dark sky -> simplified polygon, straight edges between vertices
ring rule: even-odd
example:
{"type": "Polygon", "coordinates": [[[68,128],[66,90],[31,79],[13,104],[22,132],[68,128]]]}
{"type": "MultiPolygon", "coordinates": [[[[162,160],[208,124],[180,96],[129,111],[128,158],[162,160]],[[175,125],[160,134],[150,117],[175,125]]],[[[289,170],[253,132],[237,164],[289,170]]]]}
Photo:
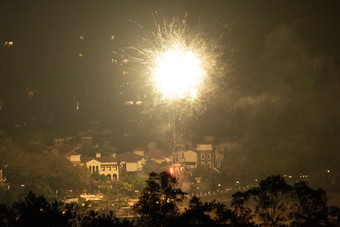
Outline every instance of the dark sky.
{"type": "MultiPolygon", "coordinates": [[[[166,19],[175,17],[182,18],[188,11],[188,25],[196,28],[201,26],[201,32],[210,34],[210,38],[218,43],[217,51],[222,55],[219,60],[227,69],[217,77],[221,82],[207,101],[206,110],[198,119],[197,129],[203,134],[212,134],[229,137],[242,143],[247,154],[250,169],[254,168],[249,163],[267,161],[274,164],[271,168],[287,169],[299,165],[306,169],[316,166],[323,168],[330,166],[336,167],[339,162],[340,134],[339,75],[340,55],[340,2],[327,0],[319,1],[289,1],[285,0],[271,1],[254,0],[238,1],[195,0],[189,1],[88,1],[0,0],[0,35],[2,58],[2,67],[6,65],[7,70],[1,70],[1,99],[3,110],[22,102],[19,93],[24,97],[31,88],[36,95],[46,97],[33,104],[22,103],[26,106],[19,112],[24,112],[27,107],[34,113],[34,108],[62,109],[70,103],[86,99],[90,113],[98,117],[112,117],[102,105],[114,99],[116,93],[110,88],[120,81],[111,79],[115,71],[104,67],[102,63],[93,56],[94,66],[82,65],[74,60],[81,48],[73,44],[73,40],[79,39],[79,35],[84,35],[93,40],[88,51],[99,56],[112,46],[99,42],[103,35],[114,35],[121,41],[132,40],[139,35],[141,31],[153,28],[153,20],[152,13],[156,12],[166,19]],[[12,49],[4,47],[3,42],[12,40],[16,43],[12,49]],[[275,165],[281,161],[283,165],[275,165]]],[[[13,109],[10,113],[2,114],[2,121],[13,120],[16,113],[13,109]]],[[[58,114],[46,111],[49,116],[58,114]]]]}

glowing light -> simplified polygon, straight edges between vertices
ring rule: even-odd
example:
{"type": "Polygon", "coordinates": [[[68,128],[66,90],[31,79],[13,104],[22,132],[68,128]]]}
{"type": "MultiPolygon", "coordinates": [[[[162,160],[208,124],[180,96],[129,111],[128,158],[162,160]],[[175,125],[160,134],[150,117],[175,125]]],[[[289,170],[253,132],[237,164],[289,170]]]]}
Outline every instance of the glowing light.
{"type": "Polygon", "coordinates": [[[172,167],[170,167],[170,173],[172,176],[174,172],[172,167]]]}
{"type": "Polygon", "coordinates": [[[186,51],[178,46],[174,47],[160,54],[160,56],[155,59],[155,66],[153,72],[153,79],[157,86],[160,90],[164,97],[172,99],[173,98],[196,98],[199,86],[205,74],[200,65],[200,60],[194,55],[192,51],[188,50],[186,51]]]}

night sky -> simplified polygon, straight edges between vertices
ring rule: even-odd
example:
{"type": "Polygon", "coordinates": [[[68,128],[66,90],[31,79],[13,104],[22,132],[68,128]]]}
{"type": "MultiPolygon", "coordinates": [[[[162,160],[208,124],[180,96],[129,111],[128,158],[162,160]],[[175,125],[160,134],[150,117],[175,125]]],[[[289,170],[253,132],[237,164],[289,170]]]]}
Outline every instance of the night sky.
{"type": "Polygon", "coordinates": [[[216,43],[214,52],[219,56],[216,73],[211,73],[212,82],[209,93],[200,105],[200,110],[192,117],[190,129],[197,140],[204,135],[213,135],[240,143],[247,158],[244,165],[245,171],[261,168],[261,163],[268,163],[264,171],[307,171],[333,169],[339,172],[340,153],[340,86],[340,1],[319,1],[217,1],[213,0],[173,1],[85,1],[0,0],[0,39],[1,43],[0,92],[0,125],[5,130],[11,130],[18,124],[33,125],[38,128],[63,132],[80,128],[91,120],[99,120],[118,133],[136,133],[132,137],[144,144],[162,134],[162,113],[147,105],[134,109],[122,104],[127,100],[142,100],[146,103],[151,97],[143,87],[138,87],[138,73],[130,73],[128,77],[122,77],[122,71],[129,70],[118,64],[112,64],[112,59],[122,61],[122,55],[115,53],[131,45],[143,35],[153,33],[155,13],[166,21],[172,18],[183,18],[187,12],[187,27],[206,35],[208,42],[216,43]],[[141,119],[145,123],[137,128],[132,123],[141,119]],[[13,47],[4,43],[14,41],[13,47]]]}

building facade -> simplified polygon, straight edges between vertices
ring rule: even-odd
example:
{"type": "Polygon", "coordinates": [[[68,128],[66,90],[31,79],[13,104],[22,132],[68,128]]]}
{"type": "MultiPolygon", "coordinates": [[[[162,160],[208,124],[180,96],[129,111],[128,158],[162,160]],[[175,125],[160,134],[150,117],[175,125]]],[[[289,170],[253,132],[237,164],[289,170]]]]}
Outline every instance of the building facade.
{"type": "Polygon", "coordinates": [[[215,153],[214,148],[212,144],[197,144],[195,151],[197,154],[197,167],[204,168],[215,168],[215,153]]]}

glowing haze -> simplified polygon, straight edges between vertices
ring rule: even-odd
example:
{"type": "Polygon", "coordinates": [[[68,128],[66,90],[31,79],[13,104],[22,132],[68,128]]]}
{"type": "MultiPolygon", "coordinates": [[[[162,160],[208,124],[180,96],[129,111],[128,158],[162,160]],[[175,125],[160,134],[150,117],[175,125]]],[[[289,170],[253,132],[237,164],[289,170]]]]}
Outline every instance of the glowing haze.
{"type": "Polygon", "coordinates": [[[167,51],[160,53],[158,57],[154,59],[154,69],[152,73],[153,81],[165,98],[173,99],[176,98],[182,99],[183,98],[196,98],[199,87],[206,72],[201,68],[201,64],[200,59],[197,58],[192,51],[188,50],[178,45],[176,45],[173,47],[168,49],[167,51]]]}

